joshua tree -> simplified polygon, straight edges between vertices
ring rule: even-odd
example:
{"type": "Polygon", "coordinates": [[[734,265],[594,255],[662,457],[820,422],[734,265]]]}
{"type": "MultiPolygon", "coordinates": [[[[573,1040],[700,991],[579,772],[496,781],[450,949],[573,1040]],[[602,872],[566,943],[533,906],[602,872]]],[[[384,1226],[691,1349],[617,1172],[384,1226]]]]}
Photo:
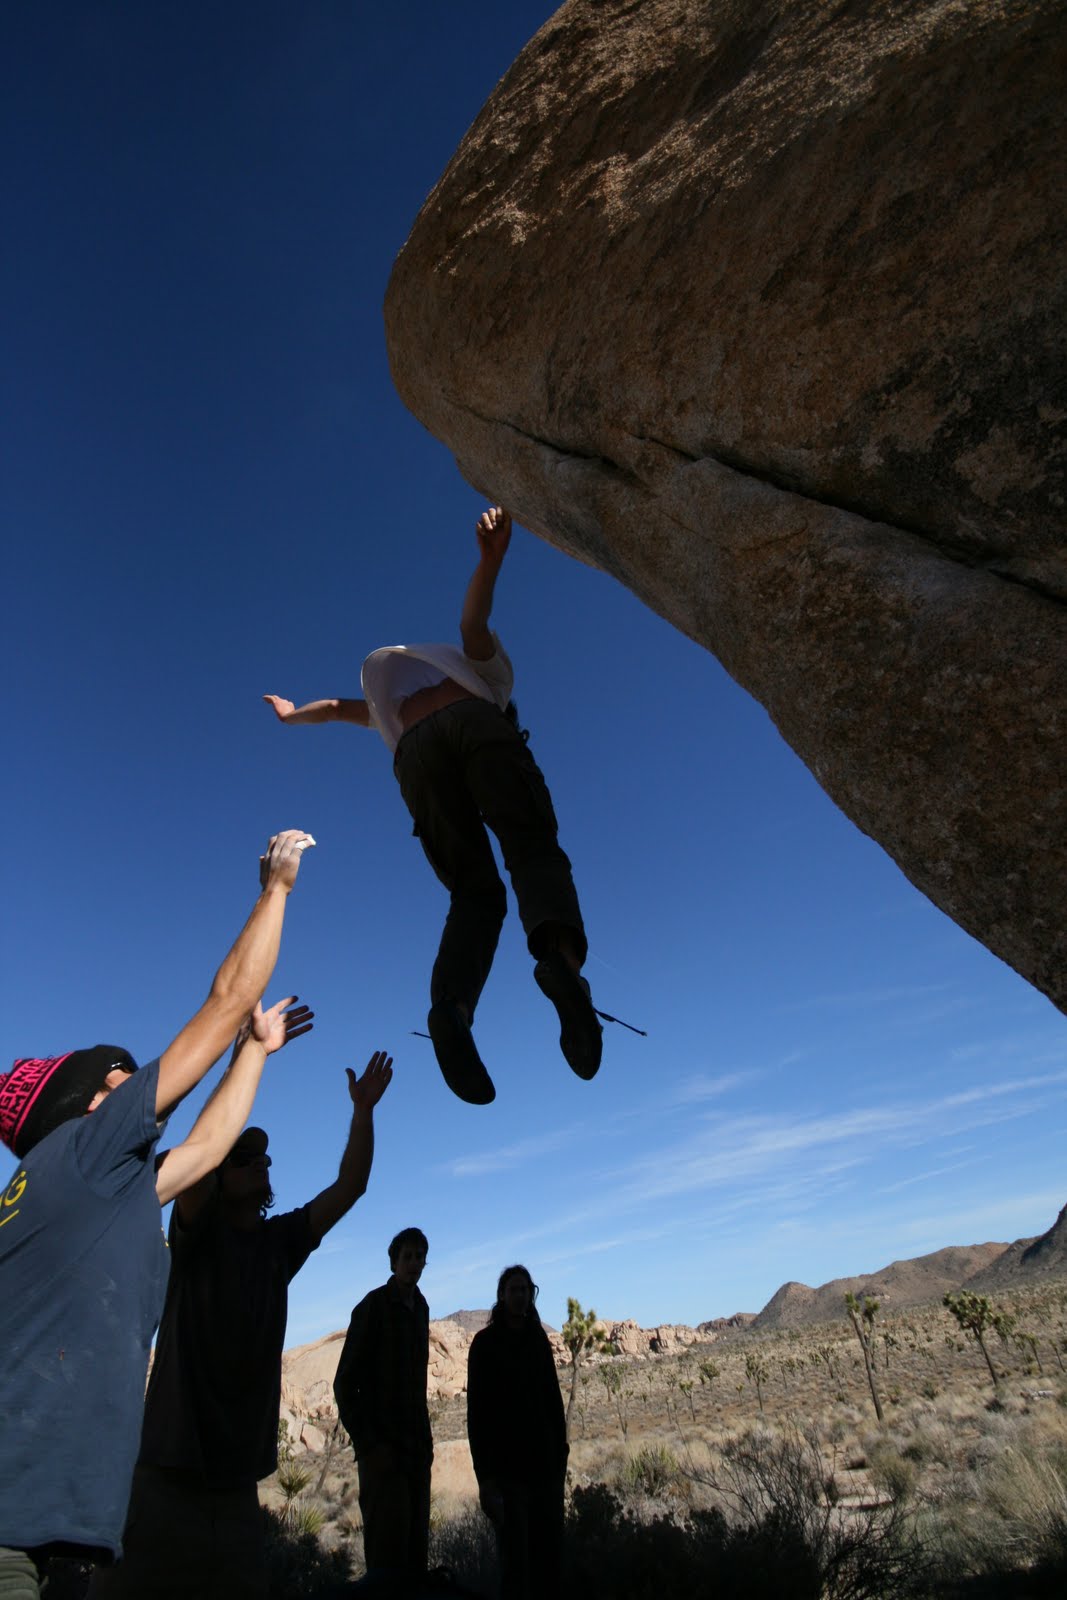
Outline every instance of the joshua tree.
{"type": "Polygon", "coordinates": [[[329,1471],[336,1455],[348,1442],[348,1437],[338,1417],[332,1427],[327,1426],[325,1434],[325,1446],[322,1453],[321,1466],[312,1492],[317,1495],[321,1494],[329,1471]]]}
{"type": "Polygon", "coordinates": [[[700,1362],[697,1369],[700,1384],[702,1389],[706,1386],[710,1387],[720,1375],[721,1370],[715,1362],[709,1359],[705,1359],[700,1362]]]}
{"type": "Polygon", "coordinates": [[[883,1412],[875,1380],[873,1355],[874,1321],[880,1302],[865,1295],[859,1300],[850,1292],[844,1296],[846,1308],[862,1350],[866,1372],[877,1418],[881,1424],[884,1420],[883,1412]]]}
{"type": "Polygon", "coordinates": [[[609,1363],[600,1367],[598,1374],[604,1386],[607,1398],[614,1404],[623,1440],[627,1439],[628,1429],[628,1403],[632,1395],[632,1390],[624,1384],[623,1376],[618,1367],[609,1363]]]}
{"type": "Polygon", "coordinates": [[[821,1362],[825,1364],[832,1379],[836,1379],[837,1375],[834,1363],[835,1347],[829,1344],[815,1346],[809,1353],[809,1361],[814,1366],[818,1366],[821,1362]]]}
{"type": "Polygon", "coordinates": [[[578,1400],[577,1408],[582,1432],[583,1439],[586,1433],[586,1415],[585,1392],[587,1389],[589,1381],[589,1374],[582,1374],[580,1380],[582,1388],[582,1393],[578,1400]]]}
{"type": "Polygon", "coordinates": [[[942,1301],[963,1331],[969,1333],[976,1341],[984,1357],[996,1391],[999,1391],[999,1378],[985,1342],[984,1335],[989,1329],[997,1330],[998,1321],[1004,1322],[1003,1314],[999,1318],[989,1298],[971,1291],[963,1290],[956,1293],[947,1293],[942,1301]]]}
{"type": "Polygon", "coordinates": [[[677,1372],[671,1368],[664,1373],[665,1390],[666,1388],[665,1401],[668,1424],[673,1424],[675,1420],[673,1401],[673,1392],[679,1381],[677,1372]]]}
{"type": "Polygon", "coordinates": [[[764,1410],[762,1395],[762,1384],[769,1377],[768,1367],[757,1353],[751,1352],[746,1355],[745,1362],[745,1369],[748,1376],[755,1384],[757,1391],[758,1402],[761,1415],[764,1410]]]}
{"type": "Polygon", "coordinates": [[[1018,1348],[1023,1351],[1028,1351],[1031,1369],[1035,1364],[1040,1375],[1044,1376],[1044,1370],[1038,1348],[1038,1340],[1036,1335],[1022,1330],[1014,1331],[1013,1338],[1018,1348]]]}
{"type": "Polygon", "coordinates": [[[575,1400],[580,1364],[587,1353],[595,1351],[609,1351],[612,1347],[592,1308],[585,1312],[576,1298],[568,1297],[568,1318],[561,1331],[562,1337],[570,1356],[571,1366],[571,1384],[566,1413],[566,1436],[569,1442],[571,1434],[571,1419],[575,1400]]]}

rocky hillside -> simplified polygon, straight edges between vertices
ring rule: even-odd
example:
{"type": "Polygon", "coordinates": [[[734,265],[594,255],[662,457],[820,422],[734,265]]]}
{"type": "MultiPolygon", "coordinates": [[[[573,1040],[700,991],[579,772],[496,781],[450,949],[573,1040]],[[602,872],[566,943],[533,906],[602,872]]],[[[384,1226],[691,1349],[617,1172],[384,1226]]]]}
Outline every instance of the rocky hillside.
{"type": "Polygon", "coordinates": [[[489,1310],[461,1310],[449,1314],[446,1320],[453,1323],[471,1337],[487,1324],[489,1316],[489,1310]]]}
{"type": "Polygon", "coordinates": [[[1067,324],[1067,97],[1062,93],[1067,11],[1061,0],[825,0],[567,0],[534,37],[493,93],[418,216],[389,283],[385,319],[393,377],[404,402],[453,452],[465,477],[543,538],[611,575],[716,657],[756,697],[832,799],[944,911],[1067,1010],[1067,557],[1062,506],[1067,495],[1067,418],[1061,392],[1067,324]]]}
{"type": "Polygon", "coordinates": [[[717,1334],[746,1328],[754,1322],[756,1313],[741,1312],[727,1317],[714,1318],[698,1324],[697,1331],[702,1334],[717,1334]]]}
{"type": "Polygon", "coordinates": [[[1010,1247],[998,1242],[966,1247],[949,1247],[917,1259],[896,1261],[874,1273],[835,1279],[815,1289],[798,1282],[785,1283],[750,1324],[754,1330],[797,1327],[842,1317],[845,1293],[875,1297],[886,1312],[938,1300],[947,1292],[954,1290],[997,1261],[1010,1247]]]}
{"type": "Polygon", "coordinates": [[[968,1279],[965,1286],[977,1292],[994,1293],[999,1290],[1024,1286],[1033,1286],[1051,1279],[1067,1279],[1067,1206],[1065,1206],[1050,1229],[1037,1238],[1020,1240],[1007,1247],[999,1257],[968,1279]]]}

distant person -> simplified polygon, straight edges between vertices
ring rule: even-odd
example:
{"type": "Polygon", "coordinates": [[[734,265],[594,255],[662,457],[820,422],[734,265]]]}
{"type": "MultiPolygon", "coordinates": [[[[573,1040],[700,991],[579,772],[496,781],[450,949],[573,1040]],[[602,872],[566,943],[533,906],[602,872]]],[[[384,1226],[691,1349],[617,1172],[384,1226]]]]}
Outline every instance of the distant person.
{"type": "Polygon", "coordinates": [[[256,1483],[276,1470],[282,1353],[286,1328],[288,1284],[326,1234],[366,1191],[373,1158],[373,1111],[392,1078],[392,1058],[377,1051],[359,1080],[346,1068],[353,1113],[337,1179],[303,1207],[272,1219],[267,1132],[246,1127],[218,1168],[178,1198],[170,1224],[171,1276],[147,1394],[140,1450],[124,1539],[124,1560],[94,1581],[91,1600],[132,1600],[143,1595],[158,1600],[263,1600],[269,1587],[264,1530],[256,1483]]]}
{"type": "Polygon", "coordinates": [[[389,1244],[390,1279],[368,1294],[353,1310],[335,1378],[334,1393],[341,1422],[351,1437],[359,1474],[359,1497],[367,1572],[399,1592],[418,1583],[427,1571],[431,1472],[433,1445],[427,1403],[429,1306],[417,1286],[427,1259],[428,1243],[419,1228],[405,1228],[389,1244]]]}
{"type": "Polygon", "coordinates": [[[247,1119],[268,1051],[311,1026],[307,1007],[285,1013],[295,996],[263,1013],[258,1005],[277,958],[285,909],[309,835],[291,830],[273,838],[261,863],[262,892],[199,1011],[157,1059],[141,1069],[121,1047],[102,1045],[47,1059],[20,1059],[0,1080],[0,1136],[22,1163],[0,1198],[0,1459],[0,1596],[36,1597],[42,1571],[54,1554],[107,1563],[118,1555],[141,1429],[145,1376],[167,1284],[168,1258],[158,1209],[205,1177],[223,1159],[247,1119]],[[251,1012],[254,1022],[186,1140],[155,1159],[161,1122],[206,1074],[251,1012]]]}
{"type": "Polygon", "coordinates": [[[545,781],[520,731],[512,702],[513,668],[489,622],[495,585],[511,536],[511,517],[499,506],[489,508],[476,524],[479,562],[467,588],[460,621],[462,649],[449,644],[390,646],[373,651],[361,669],[364,699],[322,699],[299,707],[275,694],[265,696],[281,721],[292,724],[340,721],[377,729],[394,755],[394,771],[429,863],[452,898],[432,976],[428,1028],[445,1082],[463,1101],[484,1105],[495,1097],[494,1085],[478,1054],[471,1029],[479,997],[490,971],[506,909],[506,892],[497,870],[486,826],[498,837],[535,967],[535,980],[559,1013],[562,1053],[578,1077],[593,1078],[601,1062],[602,1033],[582,971],[588,947],[569,862],[558,842],[556,817],[545,781]]]}
{"type": "Polygon", "coordinates": [[[475,1335],[468,1355],[467,1430],[482,1508],[495,1526],[501,1562],[501,1595],[504,1600],[557,1600],[560,1593],[565,1478],[568,1454],[564,1409],[552,1350],[535,1307],[537,1288],[525,1266],[513,1265],[501,1272],[489,1324],[475,1335]]]}

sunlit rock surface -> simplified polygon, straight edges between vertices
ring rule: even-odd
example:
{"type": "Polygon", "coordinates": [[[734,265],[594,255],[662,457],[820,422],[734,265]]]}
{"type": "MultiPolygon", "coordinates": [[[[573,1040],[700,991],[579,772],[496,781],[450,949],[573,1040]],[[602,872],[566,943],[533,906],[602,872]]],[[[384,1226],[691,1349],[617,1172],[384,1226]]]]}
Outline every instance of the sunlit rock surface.
{"type": "Polygon", "coordinates": [[[820,6],[739,0],[569,0],[534,38],[492,96],[421,212],[390,282],[385,312],[393,373],[405,402],[454,452],[464,476],[544,538],[615,576],[675,626],[707,646],[762,704],[832,798],[949,915],[1067,1009],[1065,689],[1067,685],[1067,561],[1064,550],[1064,124],[1067,11],[1058,0],[829,0],[820,6]]]}

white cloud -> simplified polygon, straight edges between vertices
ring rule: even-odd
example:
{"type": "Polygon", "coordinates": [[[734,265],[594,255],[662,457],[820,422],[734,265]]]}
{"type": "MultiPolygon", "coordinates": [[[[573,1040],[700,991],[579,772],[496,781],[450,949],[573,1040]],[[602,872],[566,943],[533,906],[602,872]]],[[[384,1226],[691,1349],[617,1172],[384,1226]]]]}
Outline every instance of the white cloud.
{"type": "Polygon", "coordinates": [[[496,1149],[454,1158],[437,1169],[457,1178],[480,1177],[490,1173],[500,1172],[557,1151],[587,1136],[582,1125],[571,1125],[496,1149]]]}
{"type": "Polygon", "coordinates": [[[888,1185],[880,1186],[875,1192],[882,1195],[895,1193],[917,1184],[929,1182],[953,1172],[970,1167],[975,1165],[976,1158],[969,1161],[962,1161],[939,1167],[909,1177],[888,1185]]]}
{"type": "MultiPolygon", "coordinates": [[[[804,1116],[786,1113],[727,1114],[718,1104],[701,1109],[742,1074],[691,1076],[673,1101],[652,1107],[640,1124],[642,1151],[632,1159],[586,1170],[582,1201],[535,1215],[531,1226],[499,1229],[500,1236],[434,1260],[434,1299],[483,1304],[487,1278],[493,1282],[501,1262],[535,1250],[539,1271],[575,1259],[688,1235],[708,1248],[759,1238],[762,1247],[795,1231],[825,1243],[826,1232],[860,1241],[888,1230],[876,1200],[974,1165],[976,1160],[949,1160],[874,1188],[859,1180],[898,1161],[906,1148],[951,1140],[944,1157],[964,1155],[966,1130],[1041,1112],[1067,1090],[1067,1070],[976,1085],[958,1093],[879,1103],[804,1116]],[[649,1125],[660,1124],[656,1150],[648,1150],[649,1125]],[[619,1225],[629,1214],[634,1226],[619,1225]]],[[[936,1219],[895,1217],[891,1233],[937,1249],[951,1231],[968,1238],[1032,1231],[1035,1196],[1015,1202],[1006,1197],[936,1219]]],[[[572,1125],[492,1151],[456,1159],[444,1169],[474,1179],[584,1140],[588,1151],[603,1143],[604,1131],[572,1125]]],[[[1040,1199],[1051,1220],[1060,1202],[1045,1195],[1040,1199]]],[[[625,1129],[613,1131],[612,1138],[630,1136],[625,1129]]]]}
{"type": "Polygon", "coordinates": [[[906,1003],[949,994],[952,986],[945,983],[928,985],[891,986],[824,993],[776,1007],[779,1012],[803,1012],[817,1009],[846,1010],[856,1009],[871,1010],[884,1006],[898,1007],[906,1003]]]}
{"type": "Polygon", "coordinates": [[[687,1104],[717,1097],[728,1092],[751,1079],[752,1074],[740,1073],[723,1074],[716,1077],[698,1073],[682,1081],[675,1090],[672,1098],[674,1104],[687,1104]]]}

